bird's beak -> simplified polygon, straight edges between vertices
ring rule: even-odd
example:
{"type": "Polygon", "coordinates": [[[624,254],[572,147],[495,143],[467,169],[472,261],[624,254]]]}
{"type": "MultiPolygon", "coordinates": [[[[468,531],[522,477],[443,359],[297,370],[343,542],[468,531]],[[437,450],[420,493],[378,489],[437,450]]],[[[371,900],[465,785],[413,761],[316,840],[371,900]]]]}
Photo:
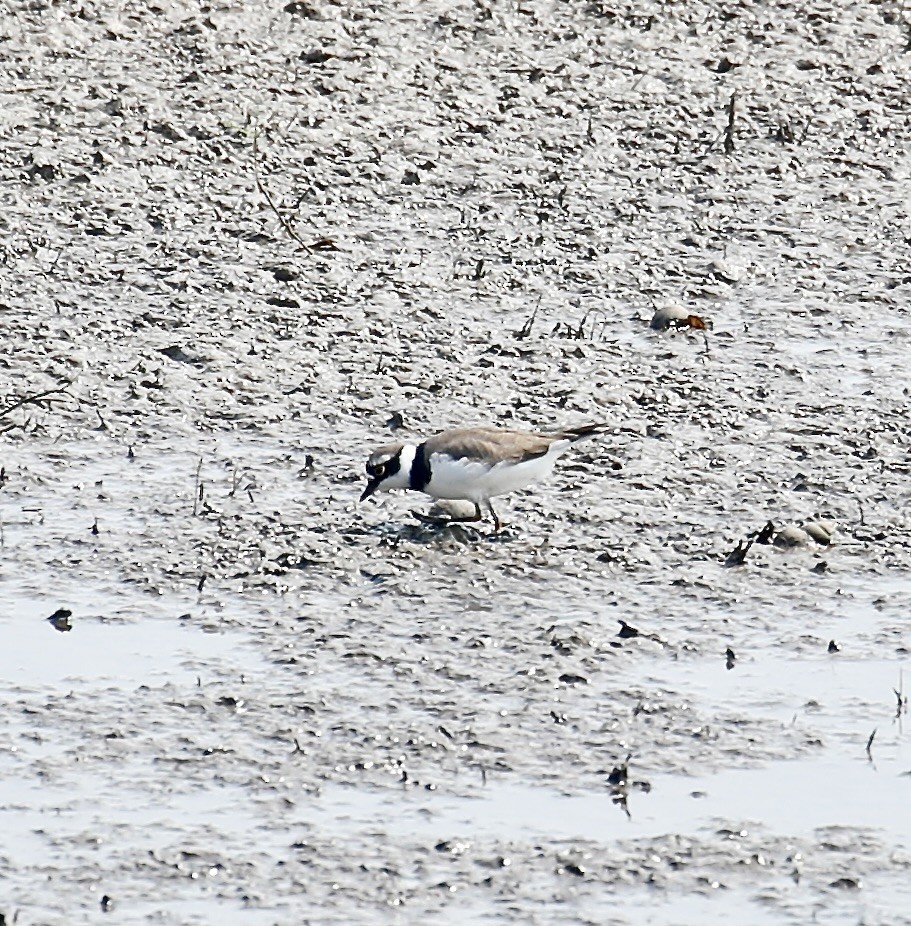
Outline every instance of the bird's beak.
{"type": "Polygon", "coordinates": [[[362,502],[374,493],[379,488],[380,480],[375,479],[371,479],[368,483],[361,495],[359,501],[362,502]]]}

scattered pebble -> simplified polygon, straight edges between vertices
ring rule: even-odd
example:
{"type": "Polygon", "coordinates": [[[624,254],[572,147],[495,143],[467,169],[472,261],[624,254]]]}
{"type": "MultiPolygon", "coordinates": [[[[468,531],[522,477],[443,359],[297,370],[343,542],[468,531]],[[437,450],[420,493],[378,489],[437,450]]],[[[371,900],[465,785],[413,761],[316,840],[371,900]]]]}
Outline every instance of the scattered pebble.
{"type": "Polygon", "coordinates": [[[787,525],[779,530],[774,537],[774,545],[780,548],[789,548],[806,545],[812,540],[821,545],[830,545],[836,526],[836,522],[829,520],[807,521],[803,526],[792,524],[787,525]]]}
{"type": "Polygon", "coordinates": [[[72,630],[72,625],[70,619],[72,615],[72,611],[64,608],[59,608],[46,620],[58,631],[63,632],[67,632],[72,630]]]}
{"type": "Polygon", "coordinates": [[[811,538],[821,545],[829,545],[836,529],[836,522],[832,520],[809,521],[804,525],[804,529],[811,538]]]}
{"type": "Polygon", "coordinates": [[[810,535],[803,529],[795,525],[787,525],[778,531],[774,538],[774,546],[781,548],[791,548],[804,545],[808,543],[810,539],[810,535]]]}
{"type": "Polygon", "coordinates": [[[691,313],[677,302],[670,302],[660,307],[654,312],[649,327],[654,330],[666,330],[671,327],[678,328],[688,327],[701,330],[708,327],[705,321],[701,316],[691,313]]]}

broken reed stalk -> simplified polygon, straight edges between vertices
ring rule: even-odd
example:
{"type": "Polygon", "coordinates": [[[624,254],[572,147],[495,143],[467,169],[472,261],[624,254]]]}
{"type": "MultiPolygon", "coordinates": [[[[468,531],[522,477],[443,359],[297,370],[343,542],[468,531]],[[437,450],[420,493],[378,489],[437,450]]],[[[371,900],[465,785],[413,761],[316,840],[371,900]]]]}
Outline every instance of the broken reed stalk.
{"type": "Polygon", "coordinates": [[[531,314],[519,331],[515,333],[515,338],[518,340],[528,338],[531,334],[541,302],[543,296],[539,296],[538,300],[531,314]]]}
{"type": "Polygon", "coordinates": [[[193,498],[193,508],[192,512],[193,516],[196,516],[198,512],[198,506],[201,496],[201,484],[200,480],[201,476],[202,456],[200,456],[197,465],[195,476],[195,480],[193,498]]]}
{"type": "Polygon", "coordinates": [[[295,241],[305,250],[309,252],[309,248],[297,234],[281,213],[277,207],[268,191],[261,181],[258,171],[254,170],[255,182],[259,190],[276,216],[279,222],[288,235],[295,241]]]}
{"type": "Polygon", "coordinates": [[[32,395],[27,396],[1,409],[0,410],[0,419],[11,412],[27,404],[36,403],[43,399],[53,395],[63,393],[72,385],[72,381],[66,381],[63,385],[32,395]]]}
{"type": "Polygon", "coordinates": [[[728,155],[732,154],[735,149],[734,135],[735,129],[735,123],[736,101],[737,95],[735,91],[731,97],[728,106],[728,120],[724,134],[724,153],[728,155]]]}
{"type": "Polygon", "coordinates": [[[268,190],[263,183],[259,175],[258,152],[257,146],[258,134],[255,134],[253,144],[253,168],[254,178],[257,188],[266,200],[285,232],[305,250],[309,252],[310,248],[306,245],[287,220],[281,213],[268,190]]]}

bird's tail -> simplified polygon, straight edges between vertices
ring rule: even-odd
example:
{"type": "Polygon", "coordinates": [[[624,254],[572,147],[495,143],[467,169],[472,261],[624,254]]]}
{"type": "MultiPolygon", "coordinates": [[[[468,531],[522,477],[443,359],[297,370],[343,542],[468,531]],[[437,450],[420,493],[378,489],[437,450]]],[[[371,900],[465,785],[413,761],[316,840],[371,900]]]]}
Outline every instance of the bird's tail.
{"type": "Polygon", "coordinates": [[[602,422],[586,424],[564,429],[552,436],[569,440],[573,443],[592,437],[596,436],[604,432],[608,429],[608,425],[602,422]]]}

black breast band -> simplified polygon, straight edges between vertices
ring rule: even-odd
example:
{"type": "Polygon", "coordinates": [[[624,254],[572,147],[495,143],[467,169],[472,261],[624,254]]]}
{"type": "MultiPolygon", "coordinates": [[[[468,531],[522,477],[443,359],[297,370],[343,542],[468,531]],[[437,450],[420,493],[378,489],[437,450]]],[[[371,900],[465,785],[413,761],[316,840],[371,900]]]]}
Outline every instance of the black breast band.
{"type": "Polygon", "coordinates": [[[431,470],[428,458],[425,452],[426,448],[426,442],[416,447],[414,459],[411,466],[409,480],[409,486],[411,490],[421,491],[427,486],[431,479],[431,470]]]}

